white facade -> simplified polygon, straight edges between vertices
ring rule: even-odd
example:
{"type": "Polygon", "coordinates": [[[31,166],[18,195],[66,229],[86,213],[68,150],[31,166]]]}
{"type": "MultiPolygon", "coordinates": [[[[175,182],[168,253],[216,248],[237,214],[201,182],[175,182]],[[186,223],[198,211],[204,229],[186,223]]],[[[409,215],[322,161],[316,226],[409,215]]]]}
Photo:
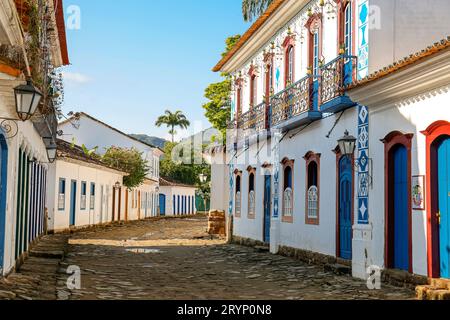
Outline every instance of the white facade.
{"type": "MultiPolygon", "coordinates": [[[[365,279],[367,267],[395,268],[422,275],[430,275],[429,208],[408,211],[411,223],[405,222],[400,226],[409,232],[409,244],[403,243],[405,236],[398,234],[391,220],[395,212],[390,201],[407,210],[411,199],[393,200],[396,190],[391,188],[386,168],[391,168],[388,150],[400,146],[394,142],[410,138],[411,152],[405,190],[410,190],[412,178],[420,176],[430,177],[426,169],[428,149],[424,130],[449,122],[448,97],[449,77],[448,40],[443,40],[440,45],[417,54],[419,61],[413,54],[450,35],[450,21],[442,15],[450,10],[450,1],[411,1],[353,0],[346,6],[339,0],[336,5],[321,7],[319,1],[285,1],[272,3],[274,11],[269,17],[263,17],[261,26],[238,45],[239,49],[223,59],[214,69],[233,74],[232,110],[235,130],[228,140],[226,161],[222,163],[228,166],[230,183],[227,191],[232,205],[227,212],[234,215],[234,235],[270,243],[271,251],[277,253],[281,245],[353,261],[353,275],[365,279]],[[347,130],[357,141],[353,165],[350,157],[347,166],[337,142],[347,130]],[[406,245],[401,255],[392,248],[394,240],[406,245]],[[346,93],[345,86],[357,82],[356,87],[346,93]],[[352,32],[345,32],[345,22],[352,26],[352,32]],[[294,48],[294,58],[289,60],[290,47],[294,48]],[[268,87],[268,76],[273,79],[272,88],[268,87]],[[251,95],[256,90],[256,101],[251,102],[251,95]],[[285,81],[292,72],[294,81],[285,81]],[[383,78],[364,84],[367,79],[383,78]],[[272,89],[269,99],[263,95],[272,89]],[[411,250],[409,260],[405,252],[411,250]]],[[[213,169],[213,195],[222,192],[224,185],[219,182],[225,169],[219,166],[213,169]]],[[[223,206],[224,199],[216,199],[216,206],[223,206]]]]}
{"type": "Polygon", "coordinates": [[[64,132],[63,139],[70,143],[74,140],[77,145],[85,145],[88,149],[92,149],[98,146],[98,153],[104,154],[107,149],[113,146],[130,149],[134,148],[143,153],[143,157],[147,160],[150,168],[147,178],[158,182],[159,178],[159,159],[162,154],[161,150],[141,142],[118,130],[84,113],[80,113],[79,120],[72,119],[69,121],[65,121],[59,124],[58,128],[64,132]]]}
{"type": "MultiPolygon", "coordinates": [[[[3,56],[0,60],[0,173],[0,277],[12,271],[17,264],[21,262],[25,254],[33,243],[46,231],[45,210],[45,190],[47,183],[48,160],[46,146],[42,138],[42,134],[49,135],[37,129],[37,125],[43,117],[39,112],[31,120],[23,122],[19,120],[16,111],[14,92],[15,87],[26,83],[24,72],[4,61],[10,61],[3,56]]],[[[27,33],[24,37],[15,2],[11,0],[5,0],[0,2],[0,45],[2,45],[2,55],[19,50],[27,40],[27,33]]],[[[67,63],[63,57],[62,49],[64,45],[59,37],[63,31],[53,27],[49,34],[49,40],[51,48],[50,59],[52,64],[55,68],[67,63]]],[[[55,1],[45,1],[41,4],[46,5],[50,16],[50,23],[54,23],[57,16],[63,20],[62,11],[54,8],[55,1]]]]}
{"type": "Polygon", "coordinates": [[[114,221],[113,212],[113,206],[117,206],[117,202],[113,204],[113,192],[118,193],[115,189],[116,182],[122,184],[122,180],[125,173],[92,163],[66,158],[61,158],[51,164],[48,176],[49,182],[47,191],[49,222],[49,230],[55,232],[68,230],[72,227],[82,227],[108,223],[114,221]],[[83,185],[85,185],[86,191],[83,193],[83,185]]]}
{"type": "Polygon", "coordinates": [[[63,139],[70,143],[73,141],[79,145],[85,145],[89,150],[98,147],[98,153],[103,154],[109,147],[114,146],[124,148],[134,148],[143,153],[143,157],[147,160],[149,168],[149,172],[145,181],[141,186],[132,190],[127,190],[123,187],[120,195],[121,209],[118,216],[122,220],[137,220],[151,217],[158,216],[159,161],[162,151],[156,148],[141,142],[118,130],[84,113],[80,113],[78,118],[72,118],[59,124],[58,128],[63,131],[63,139]]]}
{"type": "Polygon", "coordinates": [[[192,215],[197,213],[195,202],[196,196],[196,188],[187,186],[166,186],[162,185],[160,188],[160,200],[166,203],[162,206],[160,204],[161,215],[170,216],[175,216],[192,215]],[[164,215],[161,208],[165,207],[165,213],[164,215]]]}

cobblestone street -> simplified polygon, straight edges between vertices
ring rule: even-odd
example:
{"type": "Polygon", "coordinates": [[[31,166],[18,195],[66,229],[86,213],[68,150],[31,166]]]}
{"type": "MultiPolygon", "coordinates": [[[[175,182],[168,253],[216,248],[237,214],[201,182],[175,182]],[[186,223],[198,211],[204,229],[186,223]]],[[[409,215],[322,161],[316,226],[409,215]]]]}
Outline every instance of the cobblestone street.
{"type": "MultiPolygon", "coordinates": [[[[94,299],[285,299],[414,299],[414,291],[383,285],[382,290],[372,291],[367,289],[364,282],[326,272],[320,267],[309,265],[294,259],[277,256],[251,248],[225,244],[223,240],[212,240],[206,233],[206,218],[193,217],[186,219],[162,219],[142,221],[123,225],[83,231],[73,234],[69,241],[68,252],[57,275],[57,295],[59,299],[81,300],[94,299]],[[81,290],[68,290],[66,284],[68,275],[61,272],[73,265],[81,267],[81,290]]],[[[23,290],[22,296],[39,299],[38,291],[34,292],[34,296],[23,290]]],[[[47,281],[47,294],[41,298],[50,298],[51,284],[47,281]]],[[[46,269],[34,267],[36,274],[46,269]]],[[[25,272],[31,270],[28,263],[25,272]]]]}

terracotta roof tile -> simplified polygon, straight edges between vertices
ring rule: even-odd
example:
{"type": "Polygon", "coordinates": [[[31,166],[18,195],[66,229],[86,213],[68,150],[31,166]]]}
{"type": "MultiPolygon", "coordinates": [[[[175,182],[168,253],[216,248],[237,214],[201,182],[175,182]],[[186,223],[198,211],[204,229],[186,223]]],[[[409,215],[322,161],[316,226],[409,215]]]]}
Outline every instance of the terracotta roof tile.
{"type": "Polygon", "coordinates": [[[160,186],[173,187],[182,187],[193,188],[197,188],[193,185],[185,184],[174,181],[166,177],[161,177],[160,180],[160,186]]]}
{"type": "Polygon", "coordinates": [[[63,140],[57,139],[57,158],[68,158],[85,162],[101,166],[112,170],[121,171],[120,169],[109,166],[104,163],[99,159],[88,155],[84,153],[83,149],[79,146],[71,144],[63,140]]]}

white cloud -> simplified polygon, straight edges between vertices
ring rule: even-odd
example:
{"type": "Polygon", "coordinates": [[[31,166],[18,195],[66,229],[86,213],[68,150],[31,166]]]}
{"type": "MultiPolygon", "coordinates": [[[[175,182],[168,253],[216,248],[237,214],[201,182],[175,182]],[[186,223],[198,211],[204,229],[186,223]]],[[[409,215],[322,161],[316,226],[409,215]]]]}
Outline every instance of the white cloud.
{"type": "Polygon", "coordinates": [[[63,76],[66,81],[78,84],[85,84],[91,81],[91,79],[87,76],[80,73],[65,72],[64,71],[63,76]]]}

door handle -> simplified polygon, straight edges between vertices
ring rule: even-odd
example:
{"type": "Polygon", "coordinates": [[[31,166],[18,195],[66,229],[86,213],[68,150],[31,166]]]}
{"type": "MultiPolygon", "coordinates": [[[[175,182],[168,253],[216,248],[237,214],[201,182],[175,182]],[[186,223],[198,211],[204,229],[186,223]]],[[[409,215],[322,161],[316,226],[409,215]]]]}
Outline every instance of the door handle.
{"type": "Polygon", "coordinates": [[[439,211],[436,215],[436,216],[438,220],[438,225],[442,224],[441,223],[441,214],[439,211]]]}

